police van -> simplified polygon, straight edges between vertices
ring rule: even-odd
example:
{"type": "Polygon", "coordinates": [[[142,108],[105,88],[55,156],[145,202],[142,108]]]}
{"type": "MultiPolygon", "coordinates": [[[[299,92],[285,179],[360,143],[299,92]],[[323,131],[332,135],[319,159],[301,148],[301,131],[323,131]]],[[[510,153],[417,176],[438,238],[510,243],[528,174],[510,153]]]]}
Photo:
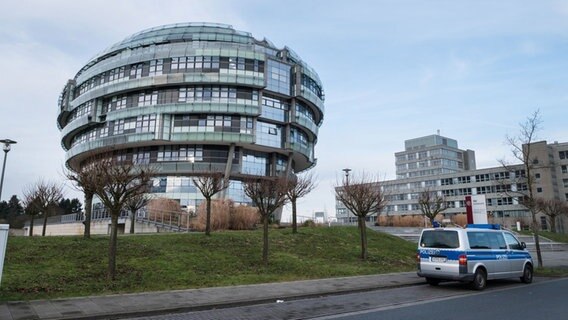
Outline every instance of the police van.
{"type": "Polygon", "coordinates": [[[422,231],[418,245],[417,256],[417,274],[425,279],[431,285],[437,285],[442,281],[456,281],[469,282],[472,288],[476,290],[483,290],[486,286],[488,280],[518,277],[524,283],[531,283],[533,276],[533,260],[524,243],[519,241],[513,234],[505,230],[501,230],[499,225],[481,225],[469,225],[465,228],[427,228],[422,231]]]}

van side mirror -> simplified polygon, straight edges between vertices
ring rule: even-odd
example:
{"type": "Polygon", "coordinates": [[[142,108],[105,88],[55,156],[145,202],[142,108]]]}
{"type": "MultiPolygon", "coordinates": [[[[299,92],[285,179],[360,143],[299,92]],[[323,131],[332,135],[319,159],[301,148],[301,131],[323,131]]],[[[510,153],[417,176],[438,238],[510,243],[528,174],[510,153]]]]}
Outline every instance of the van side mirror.
{"type": "Polygon", "coordinates": [[[526,243],[525,242],[521,242],[521,247],[522,249],[526,249],[526,243]]]}

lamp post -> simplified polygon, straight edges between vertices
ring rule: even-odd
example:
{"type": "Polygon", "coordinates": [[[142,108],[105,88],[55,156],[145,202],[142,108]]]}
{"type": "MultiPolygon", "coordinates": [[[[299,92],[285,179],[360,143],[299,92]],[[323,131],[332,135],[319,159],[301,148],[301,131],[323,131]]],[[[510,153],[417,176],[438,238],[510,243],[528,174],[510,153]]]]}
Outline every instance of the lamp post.
{"type": "Polygon", "coordinates": [[[349,172],[352,170],[349,168],[345,168],[341,170],[345,172],[346,185],[350,184],[349,183],[349,172]]]}
{"type": "MultiPolygon", "coordinates": [[[[352,170],[349,168],[345,168],[341,170],[345,172],[345,185],[343,186],[348,186],[349,184],[349,172],[352,170]]],[[[350,222],[349,216],[349,212],[348,209],[347,209],[345,221],[348,222],[350,222]]]]}
{"type": "Polygon", "coordinates": [[[0,200],[1,202],[1,197],[3,185],[5,168],[6,164],[6,160],[8,152],[11,150],[11,144],[16,144],[17,142],[13,140],[7,139],[2,139],[4,140],[0,140],[0,143],[4,143],[3,150],[5,154],[4,153],[4,158],[0,183],[0,200]]]}

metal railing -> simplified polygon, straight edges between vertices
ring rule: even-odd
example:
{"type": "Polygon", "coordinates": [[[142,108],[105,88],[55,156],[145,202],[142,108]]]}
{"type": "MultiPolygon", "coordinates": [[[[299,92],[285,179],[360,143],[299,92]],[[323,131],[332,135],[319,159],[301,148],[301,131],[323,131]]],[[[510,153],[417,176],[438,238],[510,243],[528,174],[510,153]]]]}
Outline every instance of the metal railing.
{"type": "Polygon", "coordinates": [[[154,226],[172,231],[183,232],[187,232],[192,231],[192,223],[197,217],[193,214],[182,212],[162,210],[155,210],[157,209],[149,210],[145,208],[139,210],[136,217],[136,221],[142,223],[146,223],[154,226]]]}

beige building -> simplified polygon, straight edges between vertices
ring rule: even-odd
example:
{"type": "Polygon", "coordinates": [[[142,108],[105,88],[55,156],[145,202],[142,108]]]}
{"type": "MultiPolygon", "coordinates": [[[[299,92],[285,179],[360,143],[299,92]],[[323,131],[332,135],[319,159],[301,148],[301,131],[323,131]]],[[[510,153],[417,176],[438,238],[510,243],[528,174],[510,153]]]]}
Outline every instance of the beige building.
{"type": "MultiPolygon", "coordinates": [[[[507,227],[515,226],[519,221],[524,228],[531,224],[530,212],[518,201],[527,191],[527,187],[524,169],[521,164],[514,164],[506,168],[502,166],[482,169],[465,169],[454,173],[423,175],[386,181],[382,182],[382,187],[389,202],[381,215],[421,215],[418,198],[421,192],[429,190],[444,197],[448,208],[444,212],[445,217],[450,219],[453,215],[466,212],[465,203],[465,197],[469,195],[485,195],[488,216],[493,222],[502,224],[507,227]]],[[[561,143],[555,142],[549,145],[545,140],[531,144],[534,167],[534,181],[533,190],[536,197],[568,201],[568,143],[561,143]]],[[[346,222],[355,221],[355,217],[338,201],[336,201],[336,214],[339,221],[346,222]]],[[[564,216],[557,219],[557,227],[559,232],[568,232],[568,217],[564,216]]],[[[396,153],[396,158],[410,152],[418,155],[426,149],[431,147],[423,147],[396,153]]],[[[538,220],[542,229],[547,230],[550,224],[544,215],[539,215],[538,220]]],[[[400,164],[402,159],[398,158],[396,163],[400,164]]],[[[474,155],[472,150],[468,150],[470,155],[474,155]]],[[[475,164],[475,159],[470,159],[471,163],[475,164]]],[[[376,215],[368,219],[374,220],[376,215]]]]}

